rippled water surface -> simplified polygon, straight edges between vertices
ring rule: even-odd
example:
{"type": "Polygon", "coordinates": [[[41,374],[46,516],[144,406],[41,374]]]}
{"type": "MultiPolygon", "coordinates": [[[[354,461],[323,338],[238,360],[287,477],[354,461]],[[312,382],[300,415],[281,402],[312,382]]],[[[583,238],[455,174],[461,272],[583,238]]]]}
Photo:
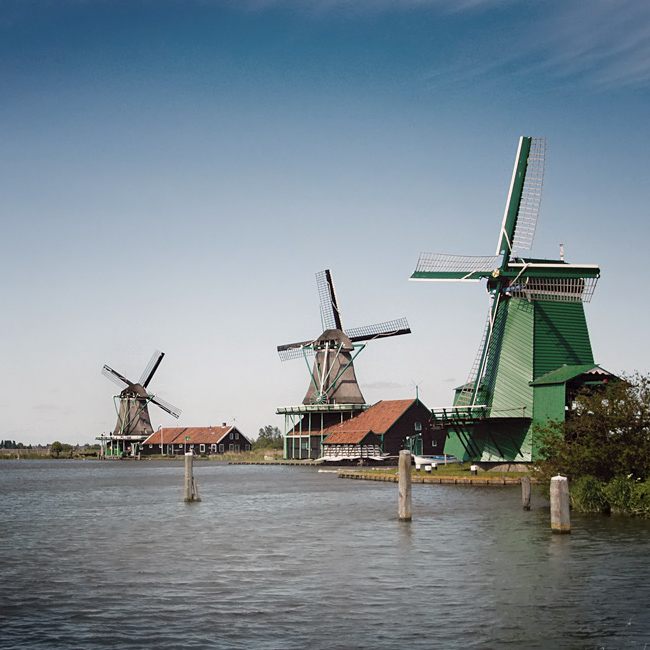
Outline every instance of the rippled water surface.
{"type": "Polygon", "coordinates": [[[650,521],[573,515],[571,536],[551,535],[547,502],[534,496],[532,512],[523,512],[519,487],[413,486],[413,521],[409,524],[397,521],[397,485],[344,480],[312,468],[196,463],[195,472],[202,503],[183,503],[183,464],[174,462],[20,461],[0,462],[0,648],[242,648],[274,650],[336,648],[650,648],[650,521]]]}

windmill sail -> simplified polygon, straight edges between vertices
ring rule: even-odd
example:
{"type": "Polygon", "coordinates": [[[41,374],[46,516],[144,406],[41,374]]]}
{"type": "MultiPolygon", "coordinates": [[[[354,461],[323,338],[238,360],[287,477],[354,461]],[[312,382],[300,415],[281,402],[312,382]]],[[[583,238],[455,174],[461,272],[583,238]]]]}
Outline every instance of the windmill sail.
{"type": "Polygon", "coordinates": [[[415,271],[410,278],[419,279],[449,281],[477,281],[490,275],[496,267],[500,259],[500,255],[490,256],[476,256],[454,255],[421,252],[415,271]]]}
{"type": "Polygon", "coordinates": [[[405,317],[401,319],[390,321],[369,326],[365,326],[360,328],[354,328],[344,331],[352,342],[358,342],[372,340],[377,338],[407,334],[412,333],[405,317]]]}
{"type": "Polygon", "coordinates": [[[340,313],[338,303],[330,270],[327,269],[316,274],[316,278],[320,303],[321,316],[323,323],[324,329],[340,330],[342,329],[340,313]]]}
{"type": "Polygon", "coordinates": [[[164,353],[156,349],[149,363],[143,372],[138,383],[139,383],[146,389],[162,360],[164,353]]]}
{"type": "Polygon", "coordinates": [[[104,365],[101,372],[103,375],[115,383],[122,390],[126,388],[130,385],[129,381],[119,373],[108,366],[104,365]]]}
{"type": "Polygon", "coordinates": [[[152,397],[151,402],[155,404],[160,408],[177,419],[178,419],[182,411],[168,402],[155,395],[152,397]]]}

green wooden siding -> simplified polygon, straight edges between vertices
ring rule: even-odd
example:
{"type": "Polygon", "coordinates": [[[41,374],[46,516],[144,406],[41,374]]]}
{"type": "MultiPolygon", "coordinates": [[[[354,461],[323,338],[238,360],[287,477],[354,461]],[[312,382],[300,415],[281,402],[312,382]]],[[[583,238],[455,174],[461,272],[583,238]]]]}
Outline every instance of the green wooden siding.
{"type": "Polygon", "coordinates": [[[528,383],[532,380],[533,364],[533,336],[534,310],[532,304],[518,299],[511,299],[500,308],[506,315],[498,364],[498,369],[493,384],[491,417],[532,417],[533,399],[533,392],[528,383]]]}
{"type": "Polygon", "coordinates": [[[534,390],[535,401],[533,418],[536,423],[545,424],[550,421],[564,420],[565,416],[566,388],[566,384],[555,384],[535,387],[534,390]]]}
{"type": "Polygon", "coordinates": [[[569,365],[590,364],[594,363],[593,355],[583,307],[582,303],[540,301],[535,303],[534,379],[554,370],[565,364],[569,365]]]}

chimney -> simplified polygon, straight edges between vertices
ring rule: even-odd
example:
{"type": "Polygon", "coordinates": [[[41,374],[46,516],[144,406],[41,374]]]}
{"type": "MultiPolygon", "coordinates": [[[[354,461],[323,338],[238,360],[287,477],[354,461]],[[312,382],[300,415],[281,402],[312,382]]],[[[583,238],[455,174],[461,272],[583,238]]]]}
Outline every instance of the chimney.
{"type": "Polygon", "coordinates": [[[225,427],[223,428],[227,427],[227,423],[223,422],[222,427],[225,427]]]}

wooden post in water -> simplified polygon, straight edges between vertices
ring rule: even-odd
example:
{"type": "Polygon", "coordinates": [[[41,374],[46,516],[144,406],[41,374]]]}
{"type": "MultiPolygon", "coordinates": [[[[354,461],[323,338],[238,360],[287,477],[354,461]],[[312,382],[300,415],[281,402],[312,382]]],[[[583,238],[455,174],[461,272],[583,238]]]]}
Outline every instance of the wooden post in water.
{"type": "Polygon", "coordinates": [[[398,484],[399,498],[399,521],[411,521],[412,517],[411,476],[411,453],[407,450],[401,450],[399,456],[398,474],[399,476],[398,484]]]}
{"type": "Polygon", "coordinates": [[[531,479],[529,475],[527,475],[522,477],[521,481],[522,489],[522,504],[524,510],[530,510],[531,504],[531,479]]]}
{"type": "Polygon", "coordinates": [[[559,475],[552,478],[550,488],[551,510],[551,527],[553,532],[563,534],[571,532],[570,519],[570,500],[568,482],[568,478],[559,475]]]}
{"type": "Polygon", "coordinates": [[[185,502],[200,501],[200,499],[193,475],[193,454],[191,451],[185,454],[185,502]]]}

